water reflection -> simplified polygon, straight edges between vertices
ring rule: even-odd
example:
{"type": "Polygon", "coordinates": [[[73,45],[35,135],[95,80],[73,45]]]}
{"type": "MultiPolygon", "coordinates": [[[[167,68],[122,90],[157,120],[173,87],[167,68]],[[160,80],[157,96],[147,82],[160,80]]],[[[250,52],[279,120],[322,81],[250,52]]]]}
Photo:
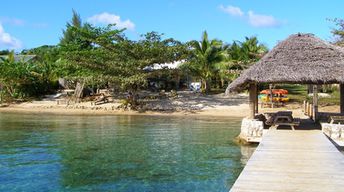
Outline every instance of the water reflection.
{"type": "Polygon", "coordinates": [[[0,182],[5,185],[0,185],[0,191],[8,191],[12,189],[39,191],[43,189],[57,191],[174,191],[228,191],[241,171],[251,149],[237,146],[232,141],[239,131],[240,119],[172,117],[96,116],[48,116],[44,117],[27,115],[20,118],[16,115],[4,115],[0,115],[0,143],[2,147],[0,151],[0,182]]]}
{"type": "Polygon", "coordinates": [[[241,163],[244,165],[246,165],[248,161],[254,152],[257,147],[257,145],[256,144],[252,144],[250,145],[244,145],[240,146],[241,150],[241,155],[242,155],[241,159],[241,163]]]}

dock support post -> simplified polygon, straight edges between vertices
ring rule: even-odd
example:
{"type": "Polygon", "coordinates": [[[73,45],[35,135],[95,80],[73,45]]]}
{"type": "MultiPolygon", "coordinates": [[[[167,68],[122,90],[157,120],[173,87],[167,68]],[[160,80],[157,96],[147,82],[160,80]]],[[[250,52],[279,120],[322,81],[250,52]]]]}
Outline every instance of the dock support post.
{"type": "Polygon", "coordinates": [[[255,109],[257,94],[257,87],[255,83],[251,83],[249,86],[249,106],[250,110],[248,118],[250,119],[254,119],[255,115],[255,109]]]}
{"type": "Polygon", "coordinates": [[[340,113],[344,113],[344,84],[340,84],[340,113]]]}
{"type": "Polygon", "coordinates": [[[314,85],[313,88],[313,119],[316,123],[318,120],[318,85],[314,85]]]}

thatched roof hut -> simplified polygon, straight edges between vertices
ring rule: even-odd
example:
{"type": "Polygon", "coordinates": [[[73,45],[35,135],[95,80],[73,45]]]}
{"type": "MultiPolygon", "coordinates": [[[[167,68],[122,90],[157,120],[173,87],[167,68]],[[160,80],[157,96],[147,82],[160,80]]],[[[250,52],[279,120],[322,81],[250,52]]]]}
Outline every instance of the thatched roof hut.
{"type": "Polygon", "coordinates": [[[227,93],[240,90],[246,88],[249,83],[286,83],[309,84],[331,84],[335,83],[344,84],[344,49],[331,44],[320,39],[311,34],[296,34],[290,36],[285,40],[281,42],[268,53],[263,58],[241,74],[242,75],[229,85],[225,93],[227,93]]]}

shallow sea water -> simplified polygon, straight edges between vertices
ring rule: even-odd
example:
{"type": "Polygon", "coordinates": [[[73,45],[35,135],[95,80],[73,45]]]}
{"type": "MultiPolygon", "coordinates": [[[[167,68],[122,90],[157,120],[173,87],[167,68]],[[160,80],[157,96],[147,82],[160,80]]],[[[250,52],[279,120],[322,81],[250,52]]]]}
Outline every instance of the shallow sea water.
{"type": "Polygon", "coordinates": [[[241,119],[237,118],[178,117],[160,116],[67,116],[45,115],[0,114],[0,191],[123,191],[127,192],[136,191],[212,191],[227,192],[231,187],[243,168],[246,161],[255,148],[249,147],[242,147],[235,144],[233,140],[239,133],[241,119]]]}

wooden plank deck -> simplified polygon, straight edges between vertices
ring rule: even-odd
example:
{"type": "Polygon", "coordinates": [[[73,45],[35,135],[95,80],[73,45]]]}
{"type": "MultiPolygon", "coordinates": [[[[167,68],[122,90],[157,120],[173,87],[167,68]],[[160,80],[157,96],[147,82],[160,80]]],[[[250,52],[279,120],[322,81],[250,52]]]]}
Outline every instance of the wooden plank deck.
{"type": "Polygon", "coordinates": [[[268,192],[273,191],[294,192],[298,191],[307,192],[315,192],[340,191],[344,190],[344,155],[340,152],[336,148],[320,130],[269,130],[263,137],[262,141],[253,154],[242,172],[231,189],[232,192],[268,192]]]}

